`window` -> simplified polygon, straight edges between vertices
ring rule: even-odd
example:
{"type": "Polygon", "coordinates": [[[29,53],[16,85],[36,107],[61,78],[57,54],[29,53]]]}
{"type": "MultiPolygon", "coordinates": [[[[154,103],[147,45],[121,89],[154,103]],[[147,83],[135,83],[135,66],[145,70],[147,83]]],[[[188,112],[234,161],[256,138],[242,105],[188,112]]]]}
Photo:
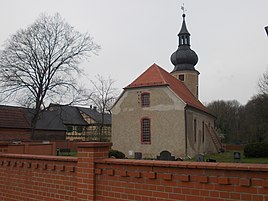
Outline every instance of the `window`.
{"type": "Polygon", "coordinates": [[[151,143],[151,139],[150,124],[150,119],[146,118],[143,118],[141,121],[141,142],[145,144],[149,144],[151,143]]]}
{"type": "Polygon", "coordinates": [[[194,141],[196,144],[197,136],[197,124],[196,126],[197,123],[195,118],[194,120],[194,141]]]}
{"type": "Polygon", "coordinates": [[[142,107],[146,107],[150,106],[150,94],[148,93],[142,93],[141,96],[141,105],[142,107]]]}
{"type": "Polygon", "coordinates": [[[179,75],[179,80],[184,81],[184,74],[180,74],[182,75],[179,75]]]}
{"type": "Polygon", "coordinates": [[[77,126],[76,130],[78,133],[82,133],[83,129],[81,126],[77,126]]]}
{"type": "Polygon", "coordinates": [[[73,132],[73,127],[71,126],[67,126],[67,132],[73,132]]]}
{"type": "Polygon", "coordinates": [[[181,37],[179,41],[180,44],[178,45],[183,45],[183,37],[181,37]]]}
{"type": "Polygon", "coordinates": [[[184,37],[184,44],[188,44],[187,37],[184,37]]]}

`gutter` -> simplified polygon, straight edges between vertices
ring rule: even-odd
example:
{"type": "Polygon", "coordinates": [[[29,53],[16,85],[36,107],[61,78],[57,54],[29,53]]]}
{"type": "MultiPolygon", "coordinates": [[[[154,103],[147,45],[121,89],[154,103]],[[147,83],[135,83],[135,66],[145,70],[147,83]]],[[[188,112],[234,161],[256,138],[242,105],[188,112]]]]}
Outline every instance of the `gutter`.
{"type": "Polygon", "coordinates": [[[188,104],[187,104],[185,108],[187,108],[197,111],[197,112],[205,114],[210,116],[214,118],[215,120],[216,118],[216,116],[207,111],[207,112],[203,110],[199,109],[188,104]]]}

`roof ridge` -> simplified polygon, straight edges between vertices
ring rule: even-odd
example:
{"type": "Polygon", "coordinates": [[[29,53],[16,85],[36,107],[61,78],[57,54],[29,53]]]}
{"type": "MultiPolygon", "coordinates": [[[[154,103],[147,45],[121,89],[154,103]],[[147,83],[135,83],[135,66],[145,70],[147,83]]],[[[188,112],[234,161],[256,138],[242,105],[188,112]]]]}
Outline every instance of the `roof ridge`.
{"type": "Polygon", "coordinates": [[[162,84],[168,84],[169,86],[169,83],[165,80],[167,79],[163,76],[162,72],[165,72],[163,70],[165,69],[163,69],[159,66],[156,64],[155,64],[159,73],[160,77],[164,80],[165,83],[162,84]]]}

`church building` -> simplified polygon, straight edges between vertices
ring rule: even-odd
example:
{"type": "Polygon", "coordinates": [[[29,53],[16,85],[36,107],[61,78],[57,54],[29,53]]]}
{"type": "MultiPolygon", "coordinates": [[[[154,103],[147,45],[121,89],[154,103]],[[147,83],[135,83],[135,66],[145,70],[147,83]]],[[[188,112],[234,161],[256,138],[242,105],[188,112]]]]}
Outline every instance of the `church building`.
{"type": "Polygon", "coordinates": [[[112,108],[112,137],[113,149],[121,151],[129,158],[135,158],[135,153],[139,153],[144,158],[155,158],[163,151],[167,151],[177,158],[192,157],[198,154],[212,153],[219,152],[222,147],[220,140],[215,130],[214,125],[215,118],[198,99],[198,77],[200,73],[194,68],[198,61],[198,56],[190,47],[190,34],[187,29],[185,19],[185,14],[182,14],[183,20],[181,29],[178,35],[178,48],[171,56],[171,63],[175,66],[171,73],[169,73],[161,67],[156,64],[152,65],[135,80],[125,87],[122,93],[112,108]]]}

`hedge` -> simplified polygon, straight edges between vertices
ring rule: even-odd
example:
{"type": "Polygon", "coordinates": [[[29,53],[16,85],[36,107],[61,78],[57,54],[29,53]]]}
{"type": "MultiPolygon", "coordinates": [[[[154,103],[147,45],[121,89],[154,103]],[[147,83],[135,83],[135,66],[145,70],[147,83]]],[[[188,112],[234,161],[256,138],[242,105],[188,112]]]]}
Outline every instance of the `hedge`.
{"type": "Polygon", "coordinates": [[[109,157],[114,157],[118,159],[124,159],[125,158],[125,154],[117,150],[110,150],[109,153],[109,157]]]}
{"type": "Polygon", "coordinates": [[[257,143],[247,144],[244,149],[244,153],[245,157],[258,157],[256,158],[264,157],[268,157],[268,142],[259,142],[261,143],[257,143]]]}

